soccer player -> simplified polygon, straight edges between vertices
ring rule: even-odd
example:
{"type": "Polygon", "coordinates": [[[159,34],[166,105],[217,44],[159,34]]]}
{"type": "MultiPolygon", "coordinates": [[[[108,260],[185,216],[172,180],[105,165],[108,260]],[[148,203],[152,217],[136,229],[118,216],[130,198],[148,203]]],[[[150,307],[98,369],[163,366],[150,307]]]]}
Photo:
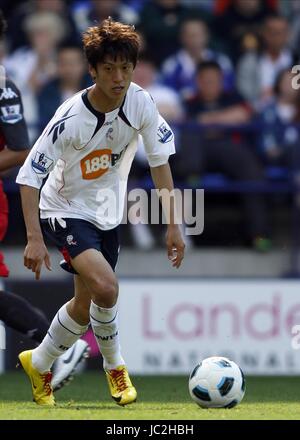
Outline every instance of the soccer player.
{"type": "MultiPolygon", "coordinates": [[[[4,76],[4,72],[0,72],[0,172],[4,172],[9,170],[14,167],[23,163],[29,151],[29,142],[26,124],[24,119],[22,101],[19,91],[13,82],[4,76]]],[[[8,326],[20,332],[25,334],[36,342],[40,343],[43,339],[49,326],[49,322],[41,311],[35,308],[27,301],[23,298],[13,293],[4,291],[0,289],[0,319],[8,326]]],[[[88,348],[88,344],[81,339],[75,346],[57,360],[55,367],[55,373],[53,377],[53,388],[57,390],[70,381],[78,365],[84,358],[87,354],[88,348]]],[[[8,205],[6,196],[3,190],[2,182],[0,178],[0,241],[2,241],[6,232],[8,221],[8,205]]],[[[8,277],[9,271],[4,261],[3,255],[0,251],[0,277],[8,277]]],[[[6,25],[4,18],[0,9],[0,40],[2,39],[6,25]]]]}
{"type": "MultiPolygon", "coordinates": [[[[43,262],[50,269],[49,255],[44,243],[43,233],[52,240],[62,252],[66,260],[65,267],[74,273],[75,297],[60,309],[52,322],[47,335],[37,348],[20,353],[19,358],[31,381],[34,400],[41,405],[55,405],[50,382],[50,368],[55,359],[77,340],[90,322],[104,362],[104,368],[112,397],[120,406],[136,401],[137,393],[130,379],[120,348],[117,315],[118,282],[114,270],[118,259],[119,243],[119,225],[122,219],[128,174],[135,153],[136,137],[142,135],[154,183],[157,189],[173,190],[172,176],[168,162],[169,155],[174,153],[174,136],[168,125],[158,113],[154,102],[147,92],[132,82],[133,71],[137,62],[139,47],[139,38],[133,27],[116,22],[109,18],[97,26],[88,28],[83,37],[84,50],[89,64],[90,72],[95,84],[91,87],[78,93],[61,105],[34,146],[18,175],[17,181],[21,186],[22,203],[28,238],[24,254],[24,264],[39,279],[43,262]],[[48,174],[48,178],[42,189],[39,201],[39,193],[43,180],[48,174]],[[42,228],[39,219],[39,208],[42,228]]],[[[163,200],[165,212],[169,213],[170,221],[167,228],[166,241],[169,259],[174,267],[178,268],[184,256],[184,242],[175,220],[174,203],[170,203],[170,211],[163,200]]]]}

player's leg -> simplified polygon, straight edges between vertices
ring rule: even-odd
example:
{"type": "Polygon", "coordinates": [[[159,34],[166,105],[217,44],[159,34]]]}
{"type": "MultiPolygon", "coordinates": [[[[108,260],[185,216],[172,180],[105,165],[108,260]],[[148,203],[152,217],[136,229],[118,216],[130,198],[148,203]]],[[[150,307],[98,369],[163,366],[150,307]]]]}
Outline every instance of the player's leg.
{"type": "MultiPolygon", "coordinates": [[[[35,368],[42,373],[50,370],[55,360],[72,346],[88,329],[89,315],[87,314],[85,319],[82,315],[81,319],[76,321],[70,316],[69,309],[69,303],[65,303],[59,310],[52,321],[47,333],[40,345],[32,351],[32,363],[35,368]]],[[[71,305],[74,299],[70,300],[71,305]]]]}
{"type": "Polygon", "coordinates": [[[79,324],[72,319],[69,314],[67,308],[68,303],[61,307],[55,316],[46,335],[40,345],[33,350],[24,351],[19,355],[19,359],[25,371],[30,379],[32,386],[33,397],[36,403],[43,405],[55,405],[53,393],[51,368],[56,359],[73,346],[86,331],[89,325],[85,324],[79,324]]]}
{"type": "Polygon", "coordinates": [[[52,375],[50,370],[55,360],[65,352],[71,348],[86,331],[89,325],[85,324],[79,324],[72,319],[69,314],[67,308],[68,303],[61,307],[55,316],[46,335],[40,345],[33,350],[28,350],[19,354],[19,359],[25,371],[31,380],[33,396],[35,402],[41,405],[54,405],[53,389],[51,383],[52,379],[52,375]]]}
{"type": "MultiPolygon", "coordinates": [[[[89,346],[85,340],[78,339],[76,343],[68,350],[58,357],[53,366],[53,372],[52,387],[55,392],[72,380],[75,373],[86,357],[88,357],[89,350],[89,346]]],[[[81,281],[79,275],[74,275],[74,287],[75,293],[74,297],[67,305],[68,314],[77,322],[89,322],[90,295],[81,281]]]]}
{"type": "MultiPolygon", "coordinates": [[[[115,276],[105,259],[101,257],[106,266],[101,271],[101,263],[91,265],[90,260],[81,268],[77,261],[82,254],[91,254],[101,256],[97,249],[101,250],[103,239],[102,232],[90,223],[79,219],[57,219],[53,221],[49,220],[42,221],[44,233],[62,250],[69,266],[70,260],[83,281],[78,290],[78,282],[74,298],[69,304],[62,307],[54,319],[46,336],[41,345],[34,350],[32,359],[32,353],[24,352],[19,355],[20,360],[32,382],[35,377],[41,376],[40,389],[41,394],[37,396],[33,388],[33,393],[37,402],[41,404],[52,404],[53,397],[48,398],[45,391],[45,386],[43,393],[42,376],[49,375],[49,370],[55,358],[59,356],[61,350],[71,345],[85,331],[89,316],[89,304],[91,296],[95,302],[95,307],[100,306],[99,310],[95,310],[96,316],[100,309],[107,314],[113,313],[117,295],[117,284],[115,276]],[[26,355],[25,366],[23,360],[26,355]],[[89,281],[87,285],[85,278],[89,281]]],[[[122,385],[126,385],[127,390],[122,390],[124,398],[120,404],[130,403],[125,393],[128,393],[129,385],[133,388],[130,382],[126,368],[123,366],[114,380],[116,384],[122,375],[122,385]]],[[[114,237],[118,234],[108,234],[110,244],[113,248],[106,259],[112,258],[114,268],[117,259],[118,249],[118,240],[114,237]]],[[[106,321],[102,324],[112,324],[106,321]]]]}
{"type": "MultiPolygon", "coordinates": [[[[85,286],[91,296],[90,313],[90,320],[96,340],[103,358],[104,368],[106,373],[111,394],[114,399],[118,404],[123,405],[129,404],[136,400],[137,395],[136,391],[131,382],[121,352],[120,345],[117,312],[118,283],[112,267],[114,267],[116,262],[118,250],[118,245],[115,250],[107,254],[106,249],[102,249],[107,255],[107,259],[98,251],[94,249],[87,250],[72,260],[72,265],[79,274],[83,286],[85,286]],[[116,255],[115,259],[112,254],[116,255]]],[[[113,238],[114,231],[110,234],[113,242],[113,238]]]]}
{"type": "MultiPolygon", "coordinates": [[[[118,333],[117,314],[117,307],[118,285],[116,277],[112,269],[101,253],[93,248],[84,252],[72,260],[72,265],[80,275],[79,277],[83,293],[86,288],[91,296],[91,301],[89,309],[90,321],[103,357],[105,369],[111,369],[125,363],[121,355],[118,333]]],[[[79,318],[80,314],[80,302],[76,309],[76,303],[74,303],[72,310],[74,318],[79,318]]]]}
{"type": "MultiPolygon", "coordinates": [[[[46,405],[54,405],[53,390],[51,386],[51,374],[50,369],[56,359],[70,348],[87,331],[89,320],[88,305],[86,315],[84,317],[84,307],[81,307],[82,313],[78,323],[69,315],[68,304],[64,304],[60,309],[55,316],[46,335],[40,345],[35,349],[22,352],[19,356],[20,361],[24,369],[31,381],[34,400],[39,404],[46,405]]],[[[65,249],[65,246],[68,242],[67,237],[73,234],[77,234],[81,240],[83,248],[86,244],[85,237],[90,235],[83,228],[82,221],[79,225],[76,221],[69,224],[64,220],[60,219],[53,222],[49,220],[41,221],[44,234],[55,244],[61,249],[65,249]]],[[[81,253],[81,246],[76,247],[76,251],[81,253]]],[[[70,311],[72,308],[72,304],[73,300],[70,300],[70,311]]],[[[87,301],[91,300],[87,297],[87,301]]]]}

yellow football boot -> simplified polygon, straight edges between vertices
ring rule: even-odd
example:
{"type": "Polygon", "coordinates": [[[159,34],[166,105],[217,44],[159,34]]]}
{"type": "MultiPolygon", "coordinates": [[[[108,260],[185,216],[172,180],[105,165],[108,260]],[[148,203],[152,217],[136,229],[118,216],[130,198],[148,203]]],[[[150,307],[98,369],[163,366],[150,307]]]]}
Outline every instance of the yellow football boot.
{"type": "Polygon", "coordinates": [[[20,353],[18,357],[22,366],[29,378],[31,382],[32,387],[33,399],[36,403],[40,405],[51,406],[55,406],[55,401],[51,384],[52,374],[50,371],[45,373],[41,373],[33,367],[32,362],[32,350],[28,350],[20,353]]]}
{"type": "Polygon", "coordinates": [[[111,395],[118,405],[122,405],[123,406],[135,402],[137,398],[137,393],[135,388],[132,384],[127,369],[125,365],[121,365],[111,370],[105,370],[106,375],[111,395]]]}

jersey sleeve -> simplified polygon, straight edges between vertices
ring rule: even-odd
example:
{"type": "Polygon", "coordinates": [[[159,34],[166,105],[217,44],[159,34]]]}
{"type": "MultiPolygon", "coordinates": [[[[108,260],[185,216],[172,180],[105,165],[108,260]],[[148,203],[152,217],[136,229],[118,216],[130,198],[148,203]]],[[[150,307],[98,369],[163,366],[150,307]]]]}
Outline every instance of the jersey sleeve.
{"type": "Polygon", "coordinates": [[[16,181],[18,184],[25,185],[40,189],[43,183],[43,181],[53,169],[56,163],[62,155],[67,145],[67,138],[65,125],[66,123],[66,118],[59,118],[56,113],[55,115],[46,127],[44,131],[31,150],[17,176],[16,181]]]}
{"type": "Polygon", "coordinates": [[[154,102],[149,94],[145,94],[145,102],[143,112],[143,117],[142,126],[139,132],[142,136],[146,154],[150,167],[156,167],[167,163],[170,155],[175,153],[174,135],[169,125],[159,113],[154,102]]]}
{"type": "Polygon", "coordinates": [[[13,82],[7,79],[6,79],[4,88],[0,88],[0,130],[4,140],[5,146],[10,149],[16,151],[29,149],[29,138],[26,123],[24,117],[23,106],[20,92],[13,82]]]}

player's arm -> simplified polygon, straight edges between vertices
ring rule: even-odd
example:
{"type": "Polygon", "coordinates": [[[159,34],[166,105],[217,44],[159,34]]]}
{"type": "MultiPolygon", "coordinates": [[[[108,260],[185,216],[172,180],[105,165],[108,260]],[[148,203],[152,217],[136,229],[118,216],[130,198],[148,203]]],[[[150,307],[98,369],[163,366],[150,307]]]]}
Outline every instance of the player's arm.
{"type": "Polygon", "coordinates": [[[54,117],[49,123],[40,137],[32,148],[18,174],[16,181],[21,187],[22,206],[27,232],[27,245],[24,252],[24,265],[35,273],[36,279],[39,279],[42,266],[44,262],[46,266],[51,271],[49,255],[44,242],[39,220],[39,192],[44,180],[53,169],[57,161],[61,156],[63,152],[65,141],[64,133],[59,135],[54,131],[58,121],[54,117]]]}
{"type": "Polygon", "coordinates": [[[55,144],[52,141],[52,136],[47,136],[47,127],[42,135],[38,140],[31,150],[19,172],[16,180],[20,187],[23,213],[27,232],[27,245],[24,252],[24,265],[35,273],[35,279],[39,279],[42,266],[44,262],[48,270],[51,270],[50,260],[48,252],[44,242],[39,220],[39,192],[44,180],[53,168],[61,153],[61,144],[58,140],[55,144]]]}
{"type": "Polygon", "coordinates": [[[153,181],[157,190],[168,190],[161,193],[161,201],[165,216],[168,222],[166,241],[168,256],[174,267],[178,268],[180,265],[184,256],[184,244],[181,233],[175,219],[175,201],[174,197],[170,197],[170,193],[174,189],[172,176],[168,161],[170,155],[175,153],[174,134],[167,123],[158,112],[155,104],[149,94],[144,94],[140,93],[138,96],[142,101],[142,127],[139,131],[143,138],[145,150],[150,167],[153,181]]]}
{"type": "Polygon", "coordinates": [[[23,212],[27,234],[27,245],[24,252],[24,265],[35,273],[35,277],[38,281],[40,274],[43,262],[49,271],[51,268],[50,257],[44,242],[39,220],[39,189],[25,185],[21,185],[20,189],[21,195],[23,212]]]}
{"type": "Polygon", "coordinates": [[[169,164],[168,163],[155,167],[150,167],[152,178],[155,186],[157,190],[168,190],[161,192],[161,201],[165,216],[168,221],[166,241],[168,257],[172,262],[173,267],[179,268],[184,257],[184,251],[185,245],[180,230],[176,221],[176,214],[175,199],[172,192],[174,188],[172,175],[169,164]]]}

